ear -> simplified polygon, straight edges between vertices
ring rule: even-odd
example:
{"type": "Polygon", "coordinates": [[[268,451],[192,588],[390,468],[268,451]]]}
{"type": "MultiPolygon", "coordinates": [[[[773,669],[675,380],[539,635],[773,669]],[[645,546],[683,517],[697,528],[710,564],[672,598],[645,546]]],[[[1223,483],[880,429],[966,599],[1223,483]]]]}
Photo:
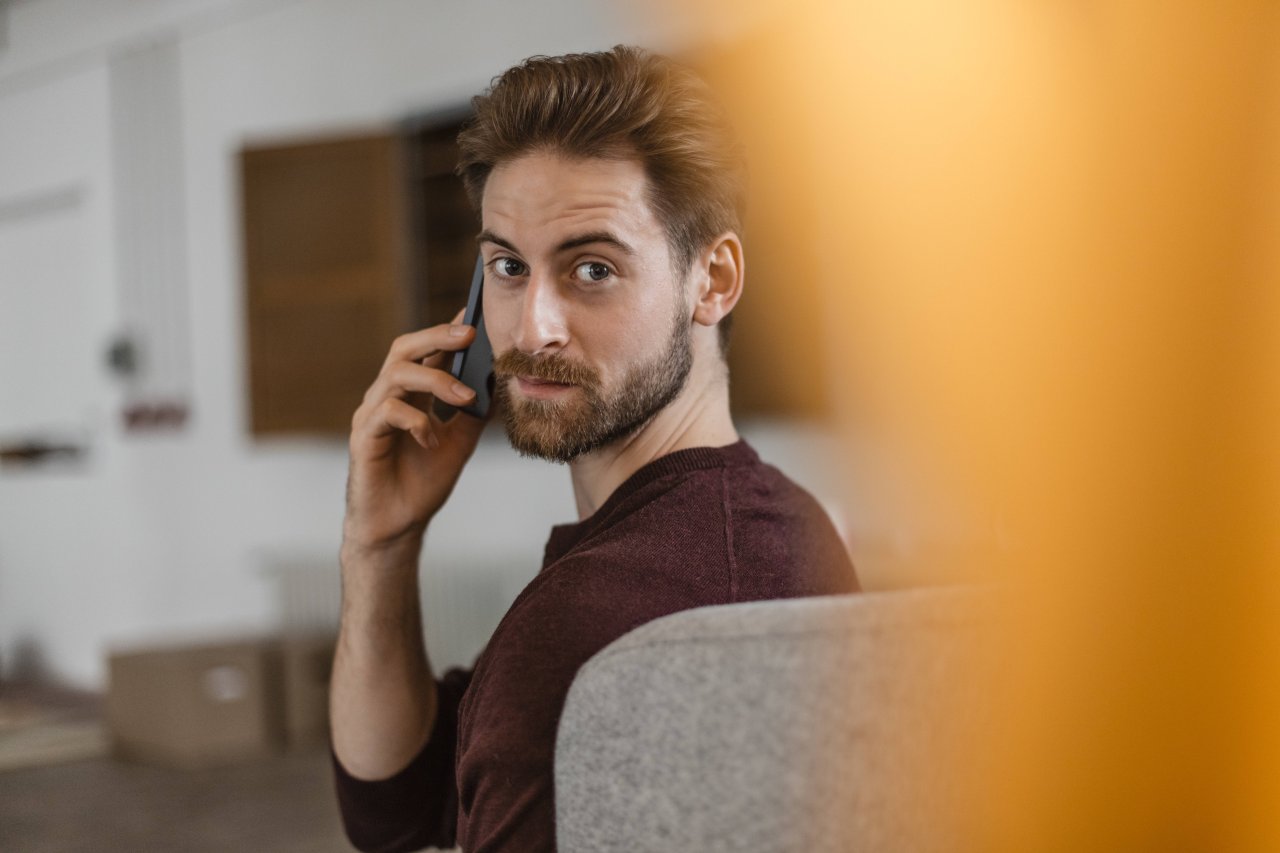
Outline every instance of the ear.
{"type": "Polygon", "coordinates": [[[741,296],[745,272],[743,249],[738,235],[733,232],[727,232],[716,239],[697,259],[697,289],[694,294],[693,321],[705,326],[714,326],[730,313],[741,296]]]}

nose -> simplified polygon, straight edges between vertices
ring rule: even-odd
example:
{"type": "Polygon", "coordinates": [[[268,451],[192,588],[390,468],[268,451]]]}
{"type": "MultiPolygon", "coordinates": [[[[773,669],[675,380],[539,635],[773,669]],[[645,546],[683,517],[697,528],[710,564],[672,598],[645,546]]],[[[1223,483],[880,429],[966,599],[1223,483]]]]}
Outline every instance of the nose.
{"type": "Polygon", "coordinates": [[[551,352],[563,348],[568,342],[568,338],[563,301],[556,281],[553,276],[535,271],[530,276],[523,292],[520,316],[514,343],[519,350],[529,355],[537,355],[551,352]]]}

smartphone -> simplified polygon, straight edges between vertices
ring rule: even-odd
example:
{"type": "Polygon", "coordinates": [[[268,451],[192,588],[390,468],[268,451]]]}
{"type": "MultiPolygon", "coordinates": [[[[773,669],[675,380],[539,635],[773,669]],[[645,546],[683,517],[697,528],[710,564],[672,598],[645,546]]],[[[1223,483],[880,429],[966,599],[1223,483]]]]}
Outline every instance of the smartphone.
{"type": "Polygon", "coordinates": [[[472,344],[465,349],[455,353],[450,370],[452,376],[475,391],[476,396],[472,403],[458,408],[464,413],[479,418],[485,418],[490,407],[493,352],[485,329],[483,313],[483,297],[484,265],[482,256],[478,256],[476,262],[463,320],[465,324],[474,325],[476,332],[472,344]]]}

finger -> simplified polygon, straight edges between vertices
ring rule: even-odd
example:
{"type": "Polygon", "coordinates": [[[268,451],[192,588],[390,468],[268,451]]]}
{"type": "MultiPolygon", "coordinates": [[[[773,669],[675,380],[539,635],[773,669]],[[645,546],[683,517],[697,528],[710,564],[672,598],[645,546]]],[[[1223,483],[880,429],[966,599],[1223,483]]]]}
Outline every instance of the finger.
{"type": "Polygon", "coordinates": [[[446,419],[432,412],[431,419],[433,429],[440,438],[442,445],[461,449],[468,457],[474,449],[480,436],[488,422],[488,418],[478,418],[461,411],[456,411],[446,419]]]}
{"type": "Polygon", "coordinates": [[[392,343],[385,363],[396,361],[412,361],[419,362],[438,353],[456,351],[469,346],[474,335],[474,326],[458,323],[443,324],[400,335],[392,343]]]}
{"type": "Polygon", "coordinates": [[[392,362],[385,367],[366,394],[364,401],[375,404],[384,397],[406,398],[412,394],[428,394],[436,396],[453,405],[464,405],[475,399],[475,392],[445,371],[410,362],[392,362]]]}
{"type": "Polygon", "coordinates": [[[434,448],[439,446],[439,441],[432,426],[430,418],[422,411],[397,398],[392,397],[384,400],[373,410],[373,414],[364,429],[372,436],[382,436],[398,430],[409,433],[417,443],[425,448],[434,448]]]}
{"type": "MultiPolygon", "coordinates": [[[[444,367],[448,353],[444,351],[437,351],[437,352],[422,359],[420,362],[426,366],[435,367],[444,367]]],[[[457,312],[451,321],[451,335],[454,334],[453,329],[460,328],[471,331],[474,327],[462,323],[462,320],[465,315],[466,308],[464,307],[457,312]]],[[[470,341],[470,331],[465,331],[458,337],[463,337],[470,341]]]]}
{"type": "MultiPolygon", "coordinates": [[[[450,332],[451,336],[470,338],[470,333],[475,327],[462,323],[466,310],[465,306],[455,314],[450,323],[450,332]],[[456,328],[460,328],[464,330],[461,334],[456,333],[452,330],[456,328]]],[[[437,366],[437,364],[443,364],[446,353],[442,351],[434,354],[434,355],[423,358],[422,363],[431,366],[437,366]]]]}

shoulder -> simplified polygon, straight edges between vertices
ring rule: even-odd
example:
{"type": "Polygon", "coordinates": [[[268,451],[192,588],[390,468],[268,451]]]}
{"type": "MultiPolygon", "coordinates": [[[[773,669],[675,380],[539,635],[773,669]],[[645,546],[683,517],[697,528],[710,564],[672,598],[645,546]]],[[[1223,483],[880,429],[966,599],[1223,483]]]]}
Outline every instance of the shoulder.
{"type": "Polygon", "coordinates": [[[786,528],[795,526],[808,531],[813,525],[824,529],[831,526],[829,516],[820,503],[812,494],[774,466],[762,462],[754,465],[733,467],[724,469],[723,493],[725,502],[738,521],[754,520],[758,522],[772,521],[786,528]]]}
{"type": "Polygon", "coordinates": [[[773,466],[762,464],[726,470],[726,510],[732,519],[733,553],[740,580],[739,590],[742,599],[776,598],[856,591],[859,587],[846,545],[825,509],[813,495],[773,466]]]}

